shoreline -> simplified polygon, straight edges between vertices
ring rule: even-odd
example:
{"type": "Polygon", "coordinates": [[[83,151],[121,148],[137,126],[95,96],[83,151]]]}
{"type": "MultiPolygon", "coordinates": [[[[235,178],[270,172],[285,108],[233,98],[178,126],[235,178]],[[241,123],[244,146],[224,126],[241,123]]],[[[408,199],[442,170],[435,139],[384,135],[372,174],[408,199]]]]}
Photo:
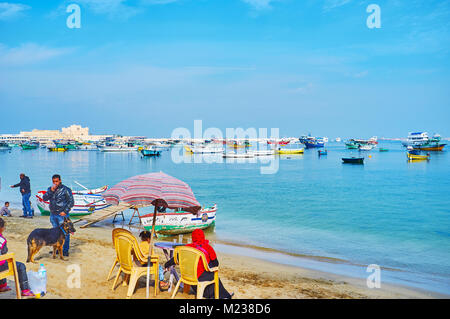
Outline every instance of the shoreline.
{"type": "MultiPolygon", "coordinates": [[[[220,269],[219,274],[225,287],[231,292],[235,292],[235,298],[282,298],[286,299],[297,298],[448,298],[448,295],[423,290],[394,284],[384,284],[378,289],[368,289],[365,283],[365,279],[361,279],[264,260],[253,256],[244,256],[236,253],[235,246],[228,245],[217,242],[215,248],[219,256],[220,269]],[[225,252],[226,248],[233,249],[235,253],[225,252]]],[[[111,240],[111,228],[115,226],[110,223],[111,227],[104,227],[100,225],[83,229],[76,227],[77,231],[71,239],[70,257],[65,261],[58,259],[52,259],[48,253],[52,247],[45,247],[40,251],[36,260],[37,264],[25,263],[27,270],[37,271],[40,263],[44,263],[48,273],[48,295],[44,298],[126,298],[126,288],[119,283],[115,291],[110,291],[113,280],[105,281],[115,255],[111,240]],[[68,289],[66,282],[69,275],[66,267],[72,264],[78,264],[81,268],[81,285],[83,289],[68,289]]],[[[34,218],[25,220],[19,217],[5,218],[7,227],[5,233],[8,243],[9,251],[15,253],[18,261],[25,262],[26,258],[26,239],[31,230],[39,227],[48,228],[50,224],[46,216],[35,216],[34,218]]],[[[145,298],[145,278],[141,278],[140,283],[132,298],[145,298]]],[[[179,292],[175,298],[193,299],[194,295],[189,295],[179,292]]],[[[158,293],[157,298],[169,299],[170,295],[167,291],[158,293]]],[[[165,262],[165,258],[161,251],[156,250],[160,258],[160,263],[165,262]]],[[[5,294],[0,294],[0,299],[7,298],[5,294]]],[[[191,238],[188,234],[184,238],[191,238]]]]}

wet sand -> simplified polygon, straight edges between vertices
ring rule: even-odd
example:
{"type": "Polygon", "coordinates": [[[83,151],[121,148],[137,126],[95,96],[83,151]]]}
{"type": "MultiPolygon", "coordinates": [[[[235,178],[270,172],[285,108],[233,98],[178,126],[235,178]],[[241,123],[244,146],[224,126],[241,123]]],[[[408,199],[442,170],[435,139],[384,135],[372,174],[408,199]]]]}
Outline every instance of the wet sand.
{"type": "MultiPolygon", "coordinates": [[[[36,216],[32,219],[25,219],[18,217],[3,218],[6,222],[6,230],[4,234],[8,241],[9,252],[14,252],[18,261],[24,262],[29,270],[37,271],[40,263],[44,264],[47,270],[47,295],[43,298],[76,298],[101,299],[126,298],[127,288],[120,279],[117,287],[114,291],[110,290],[114,279],[107,281],[106,277],[115,258],[115,252],[112,245],[111,232],[112,227],[94,226],[84,229],[77,227],[75,235],[71,237],[70,250],[70,256],[65,261],[58,259],[53,259],[50,253],[52,247],[43,247],[35,259],[37,263],[25,263],[27,257],[27,249],[26,240],[30,232],[36,228],[50,228],[49,216],[36,216]],[[81,288],[70,288],[70,265],[79,265],[81,272],[81,288]]],[[[275,263],[236,254],[224,253],[217,250],[220,266],[219,275],[225,287],[231,292],[235,292],[235,298],[439,298],[448,296],[401,286],[384,284],[381,289],[368,289],[364,279],[357,279],[343,276],[275,263]]],[[[145,298],[145,276],[139,280],[135,293],[132,298],[145,298]]],[[[13,282],[9,280],[9,285],[14,291],[0,294],[0,299],[9,298],[15,298],[13,282]]],[[[156,298],[167,299],[172,295],[168,292],[164,291],[158,294],[156,298]]],[[[195,295],[185,294],[179,291],[176,297],[193,299],[195,295]]],[[[166,258],[159,249],[154,249],[160,256],[160,261],[165,262],[166,258]]],[[[22,213],[14,210],[13,215],[18,216],[22,213]]],[[[151,287],[151,298],[155,298],[151,287]]],[[[116,267],[112,277],[118,272],[116,267]]],[[[190,234],[183,237],[190,238],[190,234]]]]}

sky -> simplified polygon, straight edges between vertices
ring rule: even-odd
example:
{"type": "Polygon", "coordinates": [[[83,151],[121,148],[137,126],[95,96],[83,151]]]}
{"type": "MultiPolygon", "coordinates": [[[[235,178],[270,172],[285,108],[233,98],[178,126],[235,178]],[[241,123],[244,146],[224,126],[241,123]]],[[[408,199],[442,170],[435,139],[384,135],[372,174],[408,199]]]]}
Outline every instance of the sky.
{"type": "Polygon", "coordinates": [[[88,126],[92,134],[142,135],[152,137],[169,137],[175,128],[184,127],[193,132],[194,120],[203,120],[203,128],[216,127],[225,132],[225,128],[279,128],[280,136],[297,136],[310,133],[315,136],[344,137],[406,137],[410,131],[426,131],[450,137],[450,1],[350,0],[96,0],[52,1],[0,0],[0,106],[1,116],[0,135],[34,129],[56,129],[73,124],[88,126]],[[70,4],[79,4],[81,28],[68,28],[66,21],[72,12],[65,12],[70,4]],[[372,13],[365,11],[370,4],[379,5],[381,28],[369,28],[366,21],[372,13]]]}

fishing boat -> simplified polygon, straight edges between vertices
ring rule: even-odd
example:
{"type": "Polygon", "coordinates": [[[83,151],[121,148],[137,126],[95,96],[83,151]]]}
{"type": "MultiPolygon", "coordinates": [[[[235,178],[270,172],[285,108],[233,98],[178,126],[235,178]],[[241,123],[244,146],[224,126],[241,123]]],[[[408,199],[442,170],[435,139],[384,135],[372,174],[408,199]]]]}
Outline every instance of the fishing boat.
{"type": "Polygon", "coordinates": [[[228,152],[224,152],[222,156],[224,158],[253,158],[256,156],[252,153],[254,152],[244,153],[228,152]]]}
{"type": "Polygon", "coordinates": [[[361,151],[369,151],[373,149],[374,147],[373,145],[369,144],[367,144],[363,145],[359,144],[358,149],[361,151]]]}
{"type": "Polygon", "coordinates": [[[74,183],[76,183],[84,188],[83,190],[73,191],[73,194],[100,194],[104,192],[108,189],[108,187],[107,185],[94,189],[88,189],[80,184],[76,182],[74,183]]]}
{"type": "Polygon", "coordinates": [[[9,151],[13,148],[7,144],[8,143],[0,142],[0,151],[9,151]]]}
{"type": "Polygon", "coordinates": [[[428,160],[430,159],[430,155],[429,154],[425,155],[421,155],[419,150],[411,150],[407,152],[407,159],[410,161],[417,161],[428,160]]]}
{"type": "Polygon", "coordinates": [[[199,146],[191,147],[187,145],[185,145],[185,148],[186,152],[193,154],[215,154],[224,152],[222,147],[199,146]]]}
{"type": "Polygon", "coordinates": [[[319,148],[324,147],[324,145],[325,143],[323,138],[307,136],[303,136],[299,138],[300,143],[304,144],[307,149],[314,148],[319,148]]]}
{"type": "Polygon", "coordinates": [[[356,143],[352,140],[349,141],[345,143],[345,144],[348,150],[349,149],[358,149],[359,145],[359,144],[356,143]]]}
{"type": "Polygon", "coordinates": [[[107,145],[102,145],[98,147],[102,152],[134,152],[138,150],[138,147],[124,144],[105,144],[107,145]]]}
{"type": "Polygon", "coordinates": [[[362,157],[352,157],[348,158],[342,158],[343,163],[356,164],[363,164],[364,162],[364,158],[362,157]]]}
{"type": "Polygon", "coordinates": [[[66,148],[62,146],[54,146],[52,147],[48,147],[48,150],[54,152],[63,152],[67,151],[67,148],[66,148]]]}
{"type": "MultiPolygon", "coordinates": [[[[83,194],[78,192],[74,192],[73,195],[74,201],[74,205],[68,214],[71,216],[82,216],[91,214],[95,212],[103,209],[109,206],[103,198],[101,194],[83,194]]],[[[36,203],[42,215],[46,216],[50,215],[49,202],[43,200],[43,196],[47,191],[39,191],[37,195],[36,194],[37,201],[36,203]]]]}
{"type": "Polygon", "coordinates": [[[94,151],[98,150],[98,148],[96,144],[90,143],[82,143],[76,146],[76,150],[83,151],[94,151]]]}
{"type": "Polygon", "coordinates": [[[276,154],[285,155],[302,154],[304,153],[304,148],[296,149],[282,149],[280,148],[276,150],[275,151],[276,154]]]}
{"type": "Polygon", "coordinates": [[[441,142],[441,136],[438,134],[433,135],[433,137],[429,137],[427,132],[413,132],[409,134],[407,140],[402,144],[406,147],[411,146],[416,150],[429,151],[442,151],[446,144],[441,142]]]}
{"type": "Polygon", "coordinates": [[[259,150],[257,151],[247,152],[253,154],[255,156],[270,156],[275,154],[274,150],[259,150]]]}
{"type": "Polygon", "coordinates": [[[335,138],[335,142],[341,142],[341,138],[340,137],[336,137],[338,138],[335,138]]]}
{"type": "Polygon", "coordinates": [[[386,152],[390,150],[386,148],[385,148],[380,148],[379,151],[382,152],[386,152]]]}
{"type": "Polygon", "coordinates": [[[326,155],[327,155],[327,150],[318,150],[318,154],[319,156],[326,155]]]}
{"type": "Polygon", "coordinates": [[[33,142],[29,142],[31,143],[24,143],[20,144],[20,146],[22,149],[23,150],[30,150],[37,149],[39,147],[39,143],[33,142]]]}
{"type": "MultiPolygon", "coordinates": [[[[165,235],[171,235],[189,233],[197,229],[205,229],[215,225],[217,206],[215,203],[215,205],[201,209],[196,215],[182,210],[175,210],[168,212],[158,212],[156,215],[155,228],[155,232],[165,235]]],[[[152,230],[153,212],[140,217],[143,227],[147,230],[152,230]]]]}
{"type": "Polygon", "coordinates": [[[149,148],[144,148],[140,150],[140,151],[143,156],[147,156],[151,157],[160,156],[162,151],[156,149],[152,147],[147,147],[149,148]]]}
{"type": "Polygon", "coordinates": [[[285,141],[287,140],[270,140],[266,142],[268,143],[266,144],[273,145],[277,145],[284,146],[289,144],[290,142],[289,140],[285,141]]]}

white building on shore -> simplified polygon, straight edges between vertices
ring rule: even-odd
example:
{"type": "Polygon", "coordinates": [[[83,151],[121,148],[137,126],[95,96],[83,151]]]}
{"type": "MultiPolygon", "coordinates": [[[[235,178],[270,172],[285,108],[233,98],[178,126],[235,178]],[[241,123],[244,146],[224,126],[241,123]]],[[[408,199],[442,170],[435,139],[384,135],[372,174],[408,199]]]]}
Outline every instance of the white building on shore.
{"type": "Polygon", "coordinates": [[[21,131],[20,134],[4,134],[0,135],[0,141],[4,142],[9,143],[19,144],[28,141],[37,141],[42,144],[47,144],[51,143],[55,140],[74,140],[82,142],[91,141],[95,142],[103,140],[108,137],[112,137],[114,135],[89,135],[89,128],[74,124],[68,127],[64,127],[60,130],[46,130],[34,129],[31,131],[21,131]]]}

